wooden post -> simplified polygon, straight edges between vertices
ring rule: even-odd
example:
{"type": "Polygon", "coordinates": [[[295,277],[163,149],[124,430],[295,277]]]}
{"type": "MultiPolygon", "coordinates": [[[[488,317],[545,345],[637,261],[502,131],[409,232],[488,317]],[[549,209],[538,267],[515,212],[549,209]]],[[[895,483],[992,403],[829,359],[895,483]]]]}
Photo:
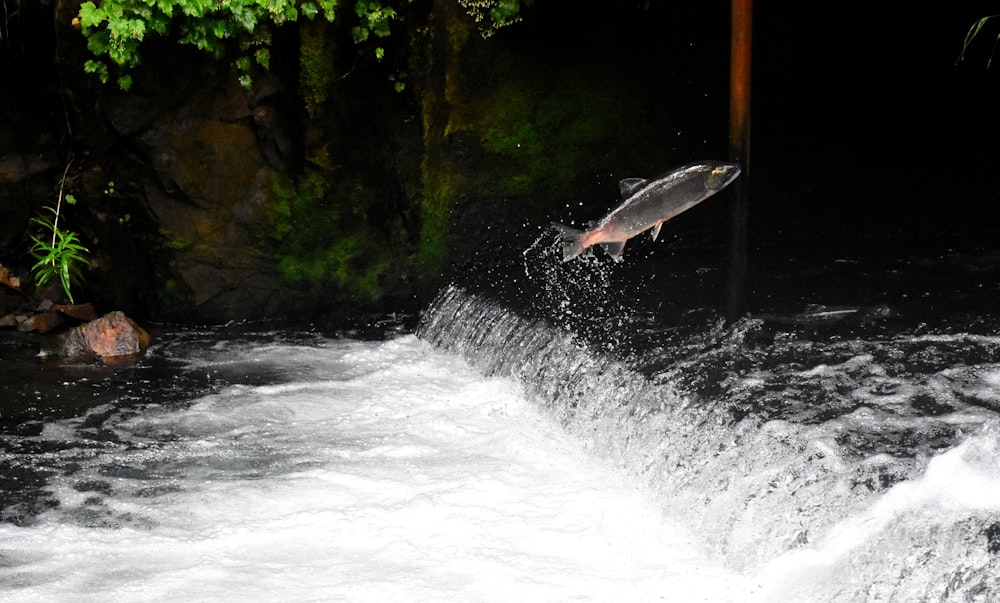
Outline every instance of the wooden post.
{"type": "Polygon", "coordinates": [[[730,160],[739,165],[742,171],[741,176],[732,184],[730,222],[729,261],[727,284],[727,317],[730,322],[738,320],[746,310],[747,299],[746,288],[748,236],[748,204],[750,173],[749,151],[750,145],[751,36],[752,30],[752,0],[731,0],[730,122],[729,145],[730,160]]]}

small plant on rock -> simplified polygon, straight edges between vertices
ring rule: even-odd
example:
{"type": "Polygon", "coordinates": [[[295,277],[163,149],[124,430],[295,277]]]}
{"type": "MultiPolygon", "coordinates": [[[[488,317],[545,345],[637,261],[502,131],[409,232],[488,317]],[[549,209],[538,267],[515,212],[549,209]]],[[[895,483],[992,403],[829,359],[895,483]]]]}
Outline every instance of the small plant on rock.
{"type": "MultiPolygon", "coordinates": [[[[41,215],[31,220],[47,231],[45,238],[31,236],[34,242],[30,252],[37,261],[31,269],[37,286],[43,286],[55,276],[59,277],[63,289],[71,303],[75,303],[71,291],[71,286],[82,282],[81,267],[90,264],[85,255],[89,250],[81,244],[78,235],[70,230],[64,230],[59,227],[59,221],[63,198],[63,188],[69,167],[68,163],[62,179],[55,209],[48,205],[44,209],[52,213],[52,217],[41,215]]],[[[75,198],[71,195],[65,195],[65,201],[71,205],[75,204],[75,198]]]]}

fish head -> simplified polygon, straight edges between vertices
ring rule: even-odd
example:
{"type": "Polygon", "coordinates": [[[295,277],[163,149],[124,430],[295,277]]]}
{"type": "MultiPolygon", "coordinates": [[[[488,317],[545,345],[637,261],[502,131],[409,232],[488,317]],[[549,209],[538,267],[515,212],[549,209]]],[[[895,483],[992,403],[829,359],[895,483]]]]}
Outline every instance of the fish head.
{"type": "Polygon", "coordinates": [[[731,163],[722,163],[720,162],[707,172],[705,183],[706,189],[714,193],[724,188],[730,183],[738,177],[741,171],[738,165],[731,163]]]}

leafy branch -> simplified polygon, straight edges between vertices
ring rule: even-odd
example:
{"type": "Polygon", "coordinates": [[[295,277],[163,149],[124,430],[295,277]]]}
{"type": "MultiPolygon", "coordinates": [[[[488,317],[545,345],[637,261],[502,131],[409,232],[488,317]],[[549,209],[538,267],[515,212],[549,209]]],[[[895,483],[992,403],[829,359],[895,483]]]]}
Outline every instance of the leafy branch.
{"type": "MultiPolygon", "coordinates": [[[[37,286],[41,287],[54,277],[58,276],[69,301],[74,302],[71,287],[74,283],[78,284],[82,279],[79,269],[80,265],[90,265],[84,254],[90,252],[80,242],[76,232],[60,229],[58,225],[64,196],[64,183],[73,160],[72,155],[64,170],[55,209],[46,205],[45,209],[52,213],[53,217],[42,215],[31,220],[52,234],[48,240],[32,236],[34,243],[29,253],[37,260],[32,269],[37,286]]],[[[68,204],[75,204],[75,197],[66,194],[65,199],[68,204]]]]}
{"type": "Polygon", "coordinates": [[[483,37],[491,37],[497,30],[521,20],[521,0],[457,0],[460,4],[479,26],[480,32],[483,37]]]}
{"type": "MultiPolygon", "coordinates": [[[[122,90],[128,90],[133,82],[130,71],[141,64],[141,45],[147,38],[155,36],[170,37],[179,44],[193,46],[215,59],[221,59],[234,48],[238,48],[238,56],[232,60],[242,73],[240,82],[247,89],[253,84],[250,73],[254,65],[269,69],[271,40],[273,28],[305,18],[311,21],[320,16],[333,23],[340,0],[103,0],[97,3],[89,0],[81,4],[78,19],[83,34],[87,39],[88,48],[94,57],[84,64],[85,71],[97,75],[102,82],[110,82],[113,74],[122,90]]],[[[390,34],[390,22],[399,18],[398,11],[379,0],[355,0],[354,11],[359,23],[352,28],[353,39],[360,44],[371,37],[384,38],[390,34]]],[[[383,58],[384,50],[380,45],[373,51],[378,59],[383,58]]],[[[409,4],[413,0],[396,0],[396,4],[409,4]]]]}
{"type": "MultiPolygon", "coordinates": [[[[240,82],[246,89],[252,85],[251,72],[254,65],[269,69],[272,34],[275,28],[304,18],[311,21],[319,17],[333,23],[342,7],[345,18],[351,20],[350,29],[355,44],[368,46],[378,60],[384,59],[385,50],[379,41],[390,35],[390,25],[402,20],[401,11],[414,0],[87,0],[81,4],[77,20],[93,58],[85,62],[84,69],[106,83],[114,79],[124,91],[133,85],[131,71],[141,65],[141,48],[144,41],[155,36],[173,39],[176,43],[195,47],[217,60],[234,51],[238,53],[233,62],[241,72],[240,82]],[[352,6],[340,7],[342,3],[352,2],[352,6]]],[[[483,35],[488,36],[500,28],[520,20],[521,5],[531,0],[451,0],[458,3],[479,26],[483,35]]]]}

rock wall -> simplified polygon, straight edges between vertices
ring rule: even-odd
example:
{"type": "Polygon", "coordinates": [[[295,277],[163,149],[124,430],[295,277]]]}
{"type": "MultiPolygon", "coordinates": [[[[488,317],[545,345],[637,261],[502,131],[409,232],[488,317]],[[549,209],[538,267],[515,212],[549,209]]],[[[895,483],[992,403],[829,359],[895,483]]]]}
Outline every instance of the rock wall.
{"type": "MultiPolygon", "coordinates": [[[[310,313],[393,310],[420,307],[448,277],[485,249],[529,244],[551,219],[591,219],[615,202],[619,178],[655,175],[656,171],[715,151],[693,153],[675,123],[690,117],[663,92],[685,75],[657,73],[651,87],[640,58],[659,48],[654,36],[606,27],[601,5],[582,17],[557,11],[531,15],[533,26],[513,27],[485,40],[457,1],[437,0],[415,4],[388,40],[385,61],[358,51],[346,26],[315,21],[282,28],[275,37],[270,71],[254,73],[253,88],[244,91],[230,67],[169,43],[149,43],[130,93],[100,84],[81,70],[88,55],[82,36],[71,26],[80,1],[60,0],[51,6],[55,38],[39,39],[31,57],[43,56],[45,44],[56,48],[56,60],[34,74],[20,73],[14,83],[46,101],[31,104],[5,90],[2,105],[17,118],[0,125],[0,192],[13,220],[0,227],[0,263],[25,270],[31,218],[64,187],[79,203],[66,209],[64,224],[75,229],[93,254],[82,292],[102,310],[123,309],[140,318],[208,322],[310,313]],[[34,120],[46,125],[32,137],[8,124],[34,120]],[[393,82],[406,82],[403,93],[393,92],[393,82]]],[[[631,7],[639,30],[647,9],[631,7]]]]}
{"type": "Polygon", "coordinates": [[[163,284],[163,294],[175,297],[167,302],[178,307],[164,309],[174,315],[186,313],[199,320],[224,320],[278,315],[294,306],[293,296],[287,295],[272,259],[259,246],[261,231],[257,213],[272,202],[275,183],[290,181],[290,170],[280,152],[291,150],[290,134],[273,125],[275,108],[267,99],[279,93],[281,87],[265,76],[251,94],[243,90],[232,76],[223,75],[203,86],[179,85],[180,92],[165,98],[163,89],[149,96],[134,94],[117,96],[107,109],[107,116],[121,140],[136,151],[148,171],[137,185],[164,240],[165,252],[173,257],[172,274],[163,284]]]}

